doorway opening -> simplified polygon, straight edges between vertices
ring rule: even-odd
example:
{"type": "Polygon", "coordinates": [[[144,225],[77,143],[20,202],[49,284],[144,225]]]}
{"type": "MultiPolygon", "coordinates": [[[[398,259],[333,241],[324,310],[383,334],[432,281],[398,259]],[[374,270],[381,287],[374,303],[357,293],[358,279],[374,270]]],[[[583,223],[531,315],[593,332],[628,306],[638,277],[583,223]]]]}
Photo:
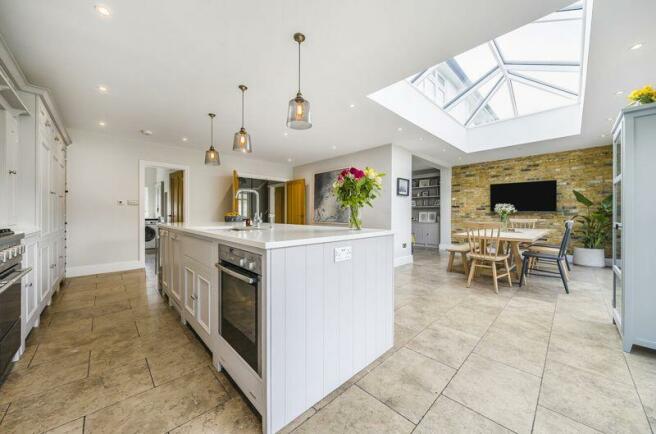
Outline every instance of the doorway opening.
{"type": "Polygon", "coordinates": [[[412,156],[411,205],[412,234],[413,254],[422,252],[431,253],[437,253],[439,249],[441,236],[440,231],[441,188],[440,169],[437,165],[421,158],[412,156]]]}

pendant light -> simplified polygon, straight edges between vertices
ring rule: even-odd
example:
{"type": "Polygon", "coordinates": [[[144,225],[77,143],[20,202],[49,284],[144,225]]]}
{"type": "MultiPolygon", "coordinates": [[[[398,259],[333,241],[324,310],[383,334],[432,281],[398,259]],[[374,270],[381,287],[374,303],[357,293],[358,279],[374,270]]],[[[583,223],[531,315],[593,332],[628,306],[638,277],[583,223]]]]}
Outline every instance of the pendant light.
{"type": "Polygon", "coordinates": [[[252,147],[251,143],[250,136],[246,131],[244,127],[244,94],[247,89],[245,85],[241,84],[237,87],[242,91],[242,118],[241,127],[239,131],[235,133],[233,143],[233,151],[239,151],[245,153],[252,153],[252,147]]]}
{"type": "Polygon", "coordinates": [[[216,115],[213,112],[208,114],[211,120],[211,143],[210,148],[206,151],[205,156],[205,165],[216,165],[216,166],[220,165],[220,160],[218,151],[214,148],[213,143],[213,125],[214,119],[216,115]]]}
{"type": "Polygon", "coordinates": [[[301,85],[300,81],[301,75],[301,60],[300,56],[301,48],[301,43],[305,41],[305,36],[301,33],[295,33],[293,36],[294,41],[298,42],[298,91],[296,97],[290,100],[289,104],[287,120],[287,125],[289,128],[301,130],[311,128],[310,103],[304,99],[301,93],[301,85]]]}

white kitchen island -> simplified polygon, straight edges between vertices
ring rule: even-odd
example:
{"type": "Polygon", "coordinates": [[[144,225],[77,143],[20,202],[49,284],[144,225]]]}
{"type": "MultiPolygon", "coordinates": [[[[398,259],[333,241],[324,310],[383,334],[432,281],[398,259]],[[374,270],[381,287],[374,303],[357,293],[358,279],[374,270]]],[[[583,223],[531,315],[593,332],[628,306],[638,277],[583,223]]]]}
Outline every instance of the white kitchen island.
{"type": "Polygon", "coordinates": [[[391,231],[366,229],[356,231],[341,227],[264,224],[262,229],[235,231],[226,222],[206,225],[160,224],[160,255],[162,290],[180,313],[182,320],[190,324],[212,352],[216,369],[225,369],[262,416],[263,433],[275,433],[349,379],[392,347],[394,332],[393,267],[393,235],[391,231]],[[246,296],[230,295],[239,284],[245,289],[251,284],[257,301],[246,302],[246,296]],[[248,306],[257,314],[249,320],[234,313],[248,306]],[[257,356],[247,347],[250,341],[257,342],[257,356]],[[233,332],[238,329],[242,331],[252,326],[254,332],[233,332]],[[237,328],[231,325],[229,318],[236,318],[237,328]]]}

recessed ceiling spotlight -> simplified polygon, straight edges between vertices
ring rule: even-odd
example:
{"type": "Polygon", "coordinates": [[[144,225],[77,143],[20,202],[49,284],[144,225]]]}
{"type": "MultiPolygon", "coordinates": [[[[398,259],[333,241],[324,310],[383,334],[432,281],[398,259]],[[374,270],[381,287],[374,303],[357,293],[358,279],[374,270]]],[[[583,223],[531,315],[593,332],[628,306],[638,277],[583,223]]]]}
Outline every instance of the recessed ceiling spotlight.
{"type": "Polygon", "coordinates": [[[284,132],[283,134],[284,136],[288,136],[288,132],[284,132]]]}
{"type": "Polygon", "coordinates": [[[348,106],[351,108],[355,108],[357,106],[353,103],[352,103],[348,106]]]}
{"type": "Polygon", "coordinates": [[[419,137],[419,141],[423,141],[424,140],[423,137],[419,137]]]}
{"type": "Polygon", "coordinates": [[[287,162],[291,163],[293,161],[292,158],[288,158],[287,161],[287,162]]]}
{"type": "Polygon", "coordinates": [[[403,129],[402,127],[398,127],[397,130],[398,131],[400,132],[404,130],[403,129]]]}
{"type": "Polygon", "coordinates": [[[101,127],[105,127],[106,126],[106,122],[104,121],[98,121],[98,125],[101,127]]]}
{"type": "Polygon", "coordinates": [[[180,139],[184,142],[187,142],[188,140],[188,138],[187,137],[183,137],[180,139]]]}
{"type": "Polygon", "coordinates": [[[336,150],[337,148],[334,144],[332,147],[332,150],[336,150]]]}
{"type": "Polygon", "coordinates": [[[617,91],[614,93],[617,95],[621,95],[625,92],[621,90],[617,91]]]}
{"type": "Polygon", "coordinates": [[[462,160],[462,157],[458,157],[458,160],[462,160]]]}
{"type": "Polygon", "coordinates": [[[150,130],[146,129],[142,129],[140,130],[141,134],[148,136],[150,136],[154,133],[150,130]]]}
{"type": "Polygon", "coordinates": [[[609,117],[610,118],[607,118],[609,122],[610,120],[610,122],[614,121],[614,119],[609,117]]]}
{"type": "Polygon", "coordinates": [[[98,92],[102,94],[106,94],[109,92],[109,88],[105,85],[99,84],[97,87],[98,92]]]}
{"type": "Polygon", "coordinates": [[[629,50],[637,50],[641,48],[642,48],[643,44],[641,43],[637,43],[635,44],[629,48],[631,49],[629,50]]]}
{"type": "Polygon", "coordinates": [[[102,16],[107,17],[111,16],[111,10],[106,6],[102,4],[96,4],[95,7],[96,12],[102,16]]]}
{"type": "Polygon", "coordinates": [[[446,148],[444,148],[443,147],[442,152],[446,152],[446,148]]]}

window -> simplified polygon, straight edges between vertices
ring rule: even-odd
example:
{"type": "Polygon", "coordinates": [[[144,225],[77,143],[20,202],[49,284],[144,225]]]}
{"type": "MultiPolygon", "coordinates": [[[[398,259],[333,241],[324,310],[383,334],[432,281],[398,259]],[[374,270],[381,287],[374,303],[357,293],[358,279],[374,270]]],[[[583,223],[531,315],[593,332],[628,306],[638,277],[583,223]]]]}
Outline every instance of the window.
{"type": "Polygon", "coordinates": [[[581,64],[583,51],[584,11],[583,1],[571,5],[447,60],[408,79],[416,88],[443,110],[465,127],[474,127],[505,119],[528,115],[574,104],[580,102],[581,64]]]}

